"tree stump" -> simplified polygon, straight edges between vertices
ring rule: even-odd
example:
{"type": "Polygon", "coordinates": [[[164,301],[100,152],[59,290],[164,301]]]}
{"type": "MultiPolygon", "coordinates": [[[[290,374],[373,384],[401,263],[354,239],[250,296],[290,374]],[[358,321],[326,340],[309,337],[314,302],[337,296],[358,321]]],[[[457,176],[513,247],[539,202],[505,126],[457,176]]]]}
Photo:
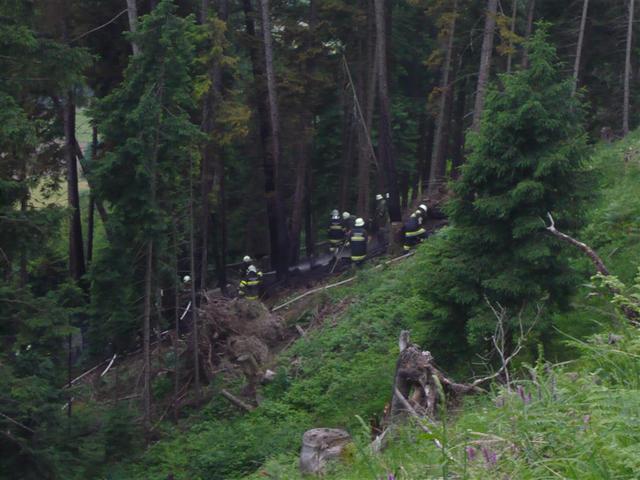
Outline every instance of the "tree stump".
{"type": "Polygon", "coordinates": [[[299,467],[302,473],[317,475],[322,473],[328,461],[338,459],[346,445],[351,442],[351,437],[346,431],[338,429],[324,428],[318,428],[306,431],[303,436],[302,447],[300,455],[299,467]]]}

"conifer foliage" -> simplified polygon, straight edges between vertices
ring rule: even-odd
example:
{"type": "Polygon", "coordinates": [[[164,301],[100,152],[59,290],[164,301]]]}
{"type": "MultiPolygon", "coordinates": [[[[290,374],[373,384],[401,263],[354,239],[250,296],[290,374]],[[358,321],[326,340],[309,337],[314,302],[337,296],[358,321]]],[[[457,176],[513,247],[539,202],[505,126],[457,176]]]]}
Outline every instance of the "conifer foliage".
{"type": "Polygon", "coordinates": [[[529,44],[531,68],[503,78],[504,88],[493,87],[489,93],[479,132],[470,135],[467,146],[470,152],[460,179],[453,186],[454,196],[447,208],[452,224],[432,254],[433,274],[429,287],[441,314],[457,319],[460,325],[465,323],[471,339],[479,339],[494,328],[487,302],[498,302],[514,315],[544,299],[560,304],[567,299],[568,275],[565,260],[559,256],[559,247],[543,230],[546,212],[551,212],[575,225],[580,216],[578,208],[584,192],[582,187],[585,174],[582,164],[586,141],[579,101],[571,97],[571,82],[562,78],[554,47],[547,42],[546,30],[541,26],[529,44]]]}
{"type": "Polygon", "coordinates": [[[194,108],[192,91],[193,83],[194,44],[191,37],[195,32],[193,17],[181,18],[174,14],[175,7],[171,1],[165,0],[150,14],[143,19],[135,36],[141,50],[140,55],[132,56],[122,84],[99,103],[95,113],[108,153],[96,164],[95,177],[100,196],[109,202],[112,208],[108,226],[114,233],[102,269],[97,265],[94,300],[97,311],[110,312],[112,321],[106,323],[116,331],[105,332],[101,330],[103,322],[99,321],[93,328],[96,335],[108,335],[117,346],[119,339],[125,344],[136,324],[126,321],[134,311],[140,313],[140,273],[145,264],[141,250],[153,240],[153,270],[174,263],[169,258],[168,240],[173,216],[188,217],[189,175],[198,168],[190,168],[195,160],[200,136],[198,127],[190,120],[190,112],[194,108]]]}

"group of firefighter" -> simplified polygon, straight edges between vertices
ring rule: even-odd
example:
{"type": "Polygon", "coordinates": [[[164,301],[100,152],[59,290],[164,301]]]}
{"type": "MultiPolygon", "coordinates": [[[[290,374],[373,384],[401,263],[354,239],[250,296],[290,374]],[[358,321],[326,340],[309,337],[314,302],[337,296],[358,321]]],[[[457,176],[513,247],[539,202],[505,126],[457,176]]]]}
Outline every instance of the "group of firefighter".
{"type": "MultiPolygon", "coordinates": [[[[389,217],[387,205],[388,195],[377,194],[374,216],[369,220],[368,225],[362,217],[355,216],[346,211],[341,214],[337,209],[332,210],[327,231],[330,252],[338,259],[342,258],[343,251],[349,246],[349,257],[353,265],[358,266],[362,264],[367,257],[369,238],[369,233],[377,239],[380,244],[386,244],[389,231],[389,217]]],[[[409,215],[402,225],[403,250],[407,253],[427,237],[426,226],[428,207],[422,203],[417,210],[409,215]]],[[[257,300],[260,295],[263,274],[257,267],[250,256],[245,256],[241,265],[241,279],[239,285],[239,293],[241,297],[250,300],[257,300]]]]}

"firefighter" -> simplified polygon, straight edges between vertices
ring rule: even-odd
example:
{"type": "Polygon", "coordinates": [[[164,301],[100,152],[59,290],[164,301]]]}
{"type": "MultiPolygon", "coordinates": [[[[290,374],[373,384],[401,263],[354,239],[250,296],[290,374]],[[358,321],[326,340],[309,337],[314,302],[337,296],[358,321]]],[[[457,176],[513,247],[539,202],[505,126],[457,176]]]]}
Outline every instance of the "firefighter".
{"type": "Polygon", "coordinates": [[[246,274],[248,269],[253,263],[252,259],[249,255],[245,255],[243,258],[240,268],[240,272],[239,272],[242,279],[246,274]]]}
{"type": "Polygon", "coordinates": [[[418,219],[420,227],[424,230],[422,237],[423,239],[427,239],[426,226],[428,215],[428,208],[425,204],[421,204],[416,212],[417,216],[418,214],[418,219]]]}
{"type": "Polygon", "coordinates": [[[405,222],[403,227],[404,235],[404,249],[407,253],[409,251],[419,243],[422,241],[425,231],[421,226],[419,222],[418,213],[414,212],[405,222]]]}
{"type": "Polygon", "coordinates": [[[262,272],[257,269],[252,263],[247,269],[239,285],[239,295],[244,298],[250,300],[258,300],[260,293],[260,289],[262,282],[262,272]]]}
{"type": "Polygon", "coordinates": [[[328,227],[328,236],[330,248],[330,251],[335,254],[344,244],[345,238],[345,230],[338,211],[334,209],[331,213],[331,216],[328,227]]]}
{"type": "Polygon", "coordinates": [[[388,226],[388,215],[387,202],[382,194],[377,194],[375,198],[376,200],[375,210],[373,223],[374,227],[372,232],[380,244],[385,244],[388,226]]]}
{"type": "Polygon", "coordinates": [[[351,231],[349,238],[351,247],[351,259],[354,264],[359,265],[364,261],[367,255],[367,233],[364,227],[366,222],[361,218],[357,218],[354,223],[354,227],[351,231]]]}
{"type": "Polygon", "coordinates": [[[353,227],[353,217],[350,213],[345,211],[342,215],[342,223],[344,230],[346,236],[348,237],[353,227]]]}

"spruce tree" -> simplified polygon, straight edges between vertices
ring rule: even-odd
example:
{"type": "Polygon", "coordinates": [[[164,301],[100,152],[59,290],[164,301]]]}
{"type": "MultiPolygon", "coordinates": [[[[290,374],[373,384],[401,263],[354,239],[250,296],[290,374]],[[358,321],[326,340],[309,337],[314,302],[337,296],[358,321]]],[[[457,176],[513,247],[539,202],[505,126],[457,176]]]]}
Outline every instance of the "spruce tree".
{"type": "Polygon", "coordinates": [[[152,241],[153,295],[158,285],[158,274],[162,269],[171,270],[174,261],[168,244],[173,216],[188,216],[190,163],[198,151],[200,136],[198,126],[191,121],[191,113],[195,110],[193,84],[195,24],[193,17],[182,18],[177,16],[173,2],[164,0],[150,14],[141,18],[137,33],[131,35],[140,47],[141,53],[131,57],[121,85],[99,103],[94,113],[107,153],[96,163],[94,173],[98,194],[112,205],[108,226],[114,237],[94,266],[93,305],[95,313],[92,331],[97,346],[104,347],[104,338],[111,339],[116,349],[128,347],[138,330],[142,304],[148,244],[152,241]]]}
{"type": "Polygon", "coordinates": [[[541,25],[529,44],[530,69],[501,77],[503,89],[493,85],[488,94],[479,132],[469,134],[467,163],[462,167],[461,178],[453,184],[453,196],[446,208],[452,224],[435,242],[429,255],[429,295],[448,330],[456,334],[466,331],[471,341],[479,341],[494,329],[495,321],[486,302],[499,303],[515,316],[537,304],[564,305],[570,292],[568,267],[558,244],[544,232],[544,218],[549,211],[573,227],[579,223],[581,200],[585,195],[583,158],[587,139],[582,124],[582,112],[579,100],[572,96],[572,80],[563,78],[554,47],[548,43],[546,29],[541,25]]]}

